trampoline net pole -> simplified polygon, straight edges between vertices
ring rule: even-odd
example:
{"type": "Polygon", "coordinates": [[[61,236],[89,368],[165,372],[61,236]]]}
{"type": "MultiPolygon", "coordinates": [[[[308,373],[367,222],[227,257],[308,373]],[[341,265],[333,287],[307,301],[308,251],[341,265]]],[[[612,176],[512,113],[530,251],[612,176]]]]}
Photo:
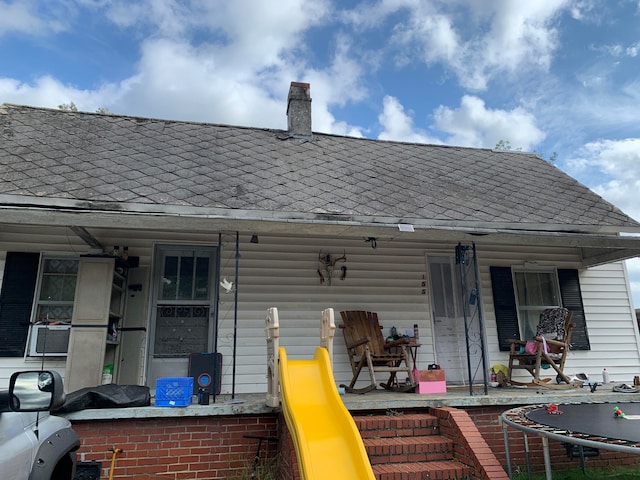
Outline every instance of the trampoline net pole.
{"type": "Polygon", "coordinates": [[[532,480],[532,474],[530,462],[530,460],[528,438],[526,431],[523,431],[523,437],[525,453],[525,458],[527,470],[527,476],[528,480],[532,480]]]}
{"type": "Polygon", "coordinates": [[[506,462],[508,478],[511,480],[513,478],[512,473],[511,462],[510,447],[507,426],[503,419],[502,415],[499,418],[499,423],[503,431],[503,434],[505,449],[506,462]]]}
{"type": "Polygon", "coordinates": [[[549,445],[548,437],[545,435],[541,435],[542,442],[545,468],[546,480],[553,480],[552,475],[550,458],[549,445]]]}

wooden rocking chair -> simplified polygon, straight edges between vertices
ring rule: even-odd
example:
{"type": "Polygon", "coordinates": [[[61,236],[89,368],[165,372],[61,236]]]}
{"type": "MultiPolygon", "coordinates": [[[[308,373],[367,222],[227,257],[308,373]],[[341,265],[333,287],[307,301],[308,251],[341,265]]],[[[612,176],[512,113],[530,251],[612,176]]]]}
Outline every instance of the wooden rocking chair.
{"type": "Polygon", "coordinates": [[[375,372],[386,372],[390,374],[386,383],[379,384],[385,389],[397,391],[409,391],[415,388],[416,384],[410,367],[408,354],[405,346],[409,340],[403,338],[385,343],[382,333],[382,328],[379,324],[377,314],[373,312],[361,311],[340,311],[343,322],[342,328],[352,370],[353,377],[349,385],[341,385],[348,393],[365,393],[377,388],[375,372]],[[361,388],[354,387],[363,368],[368,368],[371,384],[361,388]],[[408,384],[399,381],[396,374],[404,372],[409,380],[408,384]]]}
{"type": "Polygon", "coordinates": [[[513,385],[542,386],[553,388],[574,388],[582,385],[581,381],[571,379],[563,372],[567,354],[570,348],[571,332],[575,324],[571,322],[572,312],[564,308],[546,309],[540,316],[536,336],[527,349],[527,342],[523,340],[510,339],[510,350],[507,382],[513,385]],[[528,383],[520,382],[513,379],[513,373],[518,370],[526,370],[534,379],[528,383]],[[541,378],[541,373],[551,367],[556,373],[556,385],[550,383],[551,378],[541,378]]]}

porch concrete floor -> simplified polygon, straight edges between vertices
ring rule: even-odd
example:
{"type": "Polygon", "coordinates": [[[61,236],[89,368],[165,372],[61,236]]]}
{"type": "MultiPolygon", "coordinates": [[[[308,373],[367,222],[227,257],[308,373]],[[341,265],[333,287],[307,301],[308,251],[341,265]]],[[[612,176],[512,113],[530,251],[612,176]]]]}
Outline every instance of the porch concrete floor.
{"type": "MultiPolygon", "coordinates": [[[[536,387],[518,388],[514,387],[496,388],[488,388],[488,395],[484,394],[484,388],[474,388],[474,394],[470,396],[469,387],[448,387],[447,393],[431,394],[397,393],[380,389],[364,394],[346,394],[341,397],[348,410],[353,412],[377,410],[393,410],[439,406],[463,407],[498,406],[512,407],[523,405],[545,403],[592,402],[611,402],[640,401],[640,393],[620,393],[612,391],[614,384],[598,387],[596,392],[592,393],[588,387],[562,390],[550,388],[536,387]]],[[[233,400],[230,395],[218,395],[215,402],[208,405],[193,404],[186,407],[134,407],[114,409],[91,409],[59,415],[74,421],[170,417],[261,414],[278,412],[279,408],[268,407],[265,403],[266,393],[255,393],[251,394],[237,394],[233,400]]]]}

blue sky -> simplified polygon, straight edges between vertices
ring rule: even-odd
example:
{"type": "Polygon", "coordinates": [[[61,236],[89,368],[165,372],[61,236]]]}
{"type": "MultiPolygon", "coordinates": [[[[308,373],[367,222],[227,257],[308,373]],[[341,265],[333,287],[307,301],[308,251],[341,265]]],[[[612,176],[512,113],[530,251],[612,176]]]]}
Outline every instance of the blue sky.
{"type": "MultiPolygon", "coordinates": [[[[556,165],[640,221],[640,206],[636,192],[640,187],[640,0],[550,0],[526,2],[511,0],[389,0],[372,1],[284,0],[0,0],[0,101],[56,108],[60,104],[74,102],[80,110],[93,111],[101,107],[118,114],[286,129],[286,98],[290,81],[310,82],[313,101],[313,130],[374,138],[492,148],[502,139],[515,148],[536,152],[547,158],[556,152],[556,165]]],[[[640,260],[627,262],[636,304],[640,308],[640,260]]]]}

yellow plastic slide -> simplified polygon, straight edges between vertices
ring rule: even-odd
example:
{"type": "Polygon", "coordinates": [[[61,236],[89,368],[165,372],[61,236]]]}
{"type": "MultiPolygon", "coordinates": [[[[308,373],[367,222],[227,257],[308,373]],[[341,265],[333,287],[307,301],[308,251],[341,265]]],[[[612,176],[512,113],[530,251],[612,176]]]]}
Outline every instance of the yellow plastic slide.
{"type": "Polygon", "coordinates": [[[280,385],[283,411],[295,448],[302,480],[366,480],[375,478],[359,432],[350,414],[342,402],[335,384],[327,350],[321,347],[316,347],[314,359],[296,360],[288,361],[285,349],[280,346],[279,355],[280,385]]]}

